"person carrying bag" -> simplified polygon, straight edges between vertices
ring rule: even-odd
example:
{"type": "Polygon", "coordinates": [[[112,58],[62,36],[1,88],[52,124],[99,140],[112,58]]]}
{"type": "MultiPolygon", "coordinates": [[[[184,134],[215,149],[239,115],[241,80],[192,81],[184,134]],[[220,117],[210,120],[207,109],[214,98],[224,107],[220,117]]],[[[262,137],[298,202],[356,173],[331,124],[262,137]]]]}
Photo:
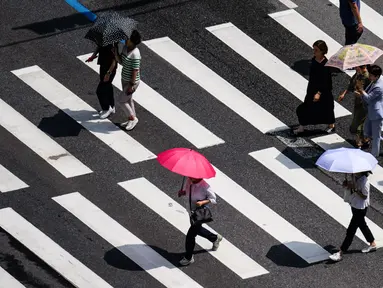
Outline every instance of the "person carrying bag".
{"type": "Polygon", "coordinates": [[[193,253],[195,245],[195,237],[198,235],[207,239],[213,243],[212,251],[216,251],[223,237],[218,234],[214,234],[202,226],[203,223],[207,223],[213,221],[212,213],[207,206],[208,203],[216,204],[216,196],[209,184],[208,184],[202,179],[188,178],[185,184],[184,189],[178,192],[178,197],[185,196],[189,197],[186,205],[187,209],[190,214],[190,223],[191,225],[186,235],[185,248],[186,252],[184,257],[179,263],[184,266],[194,263],[193,253]]]}

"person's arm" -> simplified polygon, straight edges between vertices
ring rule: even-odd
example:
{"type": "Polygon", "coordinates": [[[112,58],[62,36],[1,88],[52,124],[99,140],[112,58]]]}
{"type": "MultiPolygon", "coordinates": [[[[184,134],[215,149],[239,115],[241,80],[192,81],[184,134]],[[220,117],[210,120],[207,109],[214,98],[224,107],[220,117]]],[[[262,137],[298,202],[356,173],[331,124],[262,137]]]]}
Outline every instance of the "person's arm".
{"type": "Polygon", "coordinates": [[[357,5],[356,0],[348,0],[350,7],[355,18],[357,19],[358,23],[358,32],[362,32],[360,31],[364,29],[363,28],[362,19],[361,18],[359,9],[357,5]]]}
{"type": "Polygon", "coordinates": [[[92,62],[96,57],[97,59],[97,56],[99,52],[99,47],[97,46],[95,50],[91,56],[85,61],[88,62],[92,62]]]}
{"type": "Polygon", "coordinates": [[[363,179],[360,179],[361,183],[361,184],[357,186],[360,186],[360,189],[356,189],[355,191],[359,197],[361,197],[363,199],[367,199],[369,192],[370,189],[369,184],[367,180],[367,177],[363,177],[363,179]]]}
{"type": "Polygon", "coordinates": [[[205,200],[198,201],[196,204],[196,206],[202,206],[210,203],[212,204],[216,204],[216,196],[214,192],[209,185],[206,189],[207,199],[205,200]]]}
{"type": "Polygon", "coordinates": [[[139,53],[133,53],[132,57],[131,61],[132,60],[131,64],[133,69],[130,81],[130,84],[133,86],[136,80],[136,78],[138,74],[140,67],[141,61],[141,57],[139,53]]]}
{"type": "Polygon", "coordinates": [[[111,74],[115,67],[117,62],[115,61],[117,60],[113,60],[110,67],[109,68],[107,72],[104,77],[104,82],[108,82],[111,74]]]}
{"type": "Polygon", "coordinates": [[[382,97],[383,93],[382,89],[378,86],[376,86],[372,88],[369,93],[367,93],[363,90],[359,90],[357,93],[357,95],[361,96],[364,101],[368,104],[369,103],[377,98],[382,97]]]}

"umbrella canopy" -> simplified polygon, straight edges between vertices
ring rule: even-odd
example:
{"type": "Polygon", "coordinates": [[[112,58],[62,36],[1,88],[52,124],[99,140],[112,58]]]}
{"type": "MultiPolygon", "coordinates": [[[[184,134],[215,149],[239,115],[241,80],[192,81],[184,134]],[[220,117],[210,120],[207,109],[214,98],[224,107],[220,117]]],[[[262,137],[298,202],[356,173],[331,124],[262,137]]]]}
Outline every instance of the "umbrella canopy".
{"type": "Polygon", "coordinates": [[[379,57],[383,55],[383,51],[376,47],[364,44],[356,43],[358,44],[348,45],[343,47],[337,52],[332,56],[329,59],[325,66],[329,66],[337,68],[344,70],[352,68],[363,65],[373,64],[379,57]]]}
{"type": "Polygon", "coordinates": [[[201,154],[191,149],[185,148],[174,148],[160,153],[157,157],[157,161],[164,167],[173,172],[179,174],[183,176],[195,178],[204,178],[206,179],[214,177],[216,173],[213,167],[207,159],[201,154]]]}
{"type": "Polygon", "coordinates": [[[98,16],[94,24],[90,29],[84,37],[94,42],[98,45],[103,47],[120,41],[130,37],[131,32],[135,29],[137,25],[136,21],[132,19],[127,17],[123,17],[116,12],[108,12],[102,14],[98,16]]]}
{"type": "Polygon", "coordinates": [[[321,155],[317,161],[316,165],[326,170],[331,172],[352,173],[357,173],[366,171],[370,171],[374,169],[378,162],[372,154],[363,151],[359,149],[353,148],[340,148],[328,150],[321,155]]]}

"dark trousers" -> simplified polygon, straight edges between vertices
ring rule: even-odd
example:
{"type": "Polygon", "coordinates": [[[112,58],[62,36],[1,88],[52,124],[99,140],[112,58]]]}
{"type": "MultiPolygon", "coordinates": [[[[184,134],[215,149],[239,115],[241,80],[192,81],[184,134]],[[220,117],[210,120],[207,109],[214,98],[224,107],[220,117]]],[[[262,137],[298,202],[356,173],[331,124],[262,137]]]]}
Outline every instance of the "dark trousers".
{"type": "Polygon", "coordinates": [[[342,252],[346,252],[349,248],[352,242],[358,228],[360,229],[365,238],[368,243],[372,243],[374,240],[374,238],[370,230],[365,221],[365,217],[367,212],[367,208],[363,209],[356,209],[352,207],[352,218],[348,228],[347,229],[346,236],[340,248],[342,252]]]}
{"type": "Polygon", "coordinates": [[[345,45],[349,45],[357,43],[357,42],[363,33],[363,31],[359,33],[357,30],[358,26],[359,25],[355,25],[351,26],[345,26],[345,45]]]}
{"type": "Polygon", "coordinates": [[[113,86],[112,82],[116,74],[116,69],[114,69],[114,70],[110,76],[109,81],[105,82],[104,83],[104,78],[109,68],[110,67],[104,67],[100,66],[100,81],[97,88],[96,93],[102,110],[106,111],[107,110],[111,107],[113,108],[115,104],[114,101],[114,93],[113,86]]]}
{"type": "Polygon", "coordinates": [[[217,239],[217,235],[212,233],[208,230],[203,227],[202,228],[202,224],[198,224],[194,225],[191,225],[188,231],[186,236],[185,249],[186,251],[185,258],[189,260],[192,258],[195,245],[195,237],[198,235],[207,239],[211,242],[215,242],[217,239]]]}

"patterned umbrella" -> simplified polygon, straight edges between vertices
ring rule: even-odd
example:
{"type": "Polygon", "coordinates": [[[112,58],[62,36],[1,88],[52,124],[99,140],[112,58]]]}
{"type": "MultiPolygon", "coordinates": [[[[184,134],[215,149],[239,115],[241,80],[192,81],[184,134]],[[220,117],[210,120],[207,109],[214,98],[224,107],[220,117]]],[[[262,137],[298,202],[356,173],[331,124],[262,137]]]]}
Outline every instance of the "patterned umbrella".
{"type": "Polygon", "coordinates": [[[136,21],[132,19],[127,17],[123,17],[116,12],[108,12],[102,14],[98,16],[93,26],[87,33],[84,37],[94,42],[98,45],[103,47],[120,41],[130,37],[131,32],[135,29],[137,25],[136,21]]]}
{"type": "Polygon", "coordinates": [[[373,64],[379,57],[383,55],[383,51],[376,47],[364,44],[357,43],[352,45],[348,45],[343,47],[329,59],[325,66],[329,66],[337,68],[344,70],[355,67],[364,65],[373,64]]]}

